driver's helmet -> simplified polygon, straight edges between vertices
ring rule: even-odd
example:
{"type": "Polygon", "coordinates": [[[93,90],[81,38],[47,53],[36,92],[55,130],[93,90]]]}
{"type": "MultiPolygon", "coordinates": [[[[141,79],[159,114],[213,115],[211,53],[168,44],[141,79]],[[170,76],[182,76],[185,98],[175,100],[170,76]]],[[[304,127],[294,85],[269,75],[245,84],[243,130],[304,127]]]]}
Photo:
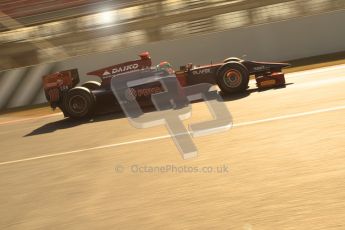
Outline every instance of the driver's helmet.
{"type": "Polygon", "coordinates": [[[176,71],[174,71],[172,65],[168,62],[161,62],[160,64],[156,66],[157,70],[165,70],[171,74],[172,74],[176,71]]]}
{"type": "Polygon", "coordinates": [[[142,61],[143,60],[150,60],[151,59],[150,54],[150,53],[146,51],[147,52],[144,52],[140,54],[139,55],[142,61]]]}

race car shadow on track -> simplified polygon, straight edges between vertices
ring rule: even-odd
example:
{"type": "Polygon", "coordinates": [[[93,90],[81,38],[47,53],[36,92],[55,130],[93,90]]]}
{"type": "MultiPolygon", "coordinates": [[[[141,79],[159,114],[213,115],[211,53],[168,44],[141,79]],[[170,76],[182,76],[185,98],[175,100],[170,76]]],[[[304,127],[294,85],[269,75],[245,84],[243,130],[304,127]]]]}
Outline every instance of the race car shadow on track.
{"type": "MultiPolygon", "coordinates": [[[[125,118],[125,114],[121,112],[109,112],[109,113],[97,115],[91,119],[73,120],[75,119],[68,118],[48,123],[40,127],[25,135],[24,137],[46,134],[54,132],[58,130],[67,129],[86,124],[105,121],[115,119],[125,118]]],[[[255,92],[261,92],[269,90],[278,90],[284,88],[288,85],[290,85],[293,83],[289,83],[284,86],[274,89],[260,90],[256,88],[254,89],[249,89],[244,92],[230,95],[219,93],[224,101],[232,101],[241,99],[247,97],[251,94],[255,92]]],[[[154,107],[146,107],[142,108],[145,113],[152,112],[156,111],[154,107]]],[[[204,102],[201,100],[192,103],[204,102]]]]}
{"type": "Polygon", "coordinates": [[[105,121],[115,119],[124,118],[125,116],[123,113],[119,112],[115,113],[112,113],[99,115],[94,117],[95,118],[89,119],[76,120],[69,118],[67,118],[49,123],[46,124],[40,127],[25,135],[24,137],[26,137],[44,134],[52,133],[58,130],[68,129],[71,128],[85,124],[86,124],[105,121]]]}
{"type": "MultiPolygon", "coordinates": [[[[26,137],[45,134],[52,133],[58,130],[68,129],[82,125],[87,124],[105,121],[124,118],[126,117],[124,113],[119,111],[115,112],[109,112],[108,110],[108,112],[96,115],[92,118],[88,118],[77,120],[70,118],[64,118],[64,119],[48,123],[40,127],[25,135],[23,136],[26,137]]],[[[147,108],[142,108],[143,112],[148,113],[146,112],[151,112],[155,111],[155,107],[145,107],[147,108]]]]}

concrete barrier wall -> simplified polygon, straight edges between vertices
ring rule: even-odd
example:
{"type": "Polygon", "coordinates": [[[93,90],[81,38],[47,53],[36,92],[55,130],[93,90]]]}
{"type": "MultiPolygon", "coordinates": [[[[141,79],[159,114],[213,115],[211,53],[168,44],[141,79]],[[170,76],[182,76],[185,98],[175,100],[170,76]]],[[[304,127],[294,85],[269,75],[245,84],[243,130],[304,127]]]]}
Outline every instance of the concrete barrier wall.
{"type": "Polygon", "coordinates": [[[344,10],[334,12],[255,26],[234,29],[216,33],[183,38],[169,41],[163,41],[127,48],[119,51],[78,57],[59,62],[12,70],[0,73],[0,109],[12,108],[46,102],[44,96],[41,85],[41,77],[46,74],[65,69],[78,68],[82,82],[92,79],[97,81],[97,77],[85,77],[87,72],[107,66],[135,59],[137,54],[143,51],[150,51],[154,64],[164,60],[171,62],[176,68],[187,63],[204,64],[218,62],[229,56],[238,56],[247,55],[245,59],[267,61],[282,61],[291,60],[313,56],[345,51],[345,32],[344,28],[345,16],[344,10]]]}

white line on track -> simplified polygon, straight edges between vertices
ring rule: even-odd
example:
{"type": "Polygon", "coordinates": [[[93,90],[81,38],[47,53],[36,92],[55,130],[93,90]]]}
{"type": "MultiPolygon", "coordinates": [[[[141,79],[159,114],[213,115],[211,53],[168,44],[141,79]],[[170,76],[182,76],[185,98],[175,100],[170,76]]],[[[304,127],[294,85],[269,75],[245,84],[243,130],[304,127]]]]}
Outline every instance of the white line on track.
{"type": "Polygon", "coordinates": [[[345,104],[344,106],[340,106],[322,109],[299,113],[292,114],[280,116],[264,119],[246,122],[238,123],[239,124],[234,124],[233,127],[240,127],[245,126],[252,125],[269,122],[280,120],[295,118],[311,115],[329,112],[343,110],[345,109],[345,104]]]}
{"type": "Polygon", "coordinates": [[[57,113],[46,115],[34,117],[25,118],[13,120],[8,121],[0,122],[0,125],[3,125],[16,123],[28,121],[44,119],[44,118],[48,118],[57,116],[61,116],[63,114],[59,112],[60,113],[57,113]]]}
{"type": "Polygon", "coordinates": [[[304,77],[308,75],[312,75],[317,74],[324,73],[328,72],[333,71],[345,70],[345,66],[343,63],[342,65],[338,65],[334,66],[324,67],[315,69],[300,71],[286,74],[286,77],[289,78],[295,77],[299,77],[303,76],[304,77]]]}
{"type": "Polygon", "coordinates": [[[168,138],[172,136],[168,135],[164,135],[166,136],[161,136],[143,139],[135,140],[126,142],[114,143],[116,144],[103,145],[95,147],[88,148],[70,151],[52,154],[44,155],[36,157],[20,159],[20,160],[9,161],[5,162],[1,162],[0,165],[5,165],[23,162],[31,161],[41,159],[54,157],[66,155],[88,151],[116,147],[120,146],[133,144],[152,141],[168,138]]]}
{"type": "MultiPolygon", "coordinates": [[[[285,78],[287,79],[296,78],[296,77],[300,78],[304,77],[313,76],[316,74],[327,73],[329,74],[331,71],[335,71],[344,70],[345,73],[345,65],[335,65],[337,66],[322,67],[322,68],[307,70],[290,73],[285,74],[285,78]]],[[[256,83],[256,81],[257,80],[253,79],[249,81],[252,83],[256,83]]],[[[335,78],[329,78],[323,81],[328,81],[335,78]]],[[[307,83],[310,84],[312,83],[307,83]]],[[[335,79],[337,79],[336,77],[335,79]]]]}
{"type": "MultiPolygon", "coordinates": [[[[116,147],[133,144],[148,142],[153,141],[170,138],[170,135],[165,135],[163,136],[159,136],[155,137],[136,140],[129,141],[106,145],[76,150],[57,153],[28,158],[25,158],[17,160],[2,162],[0,162],[0,166],[4,165],[8,165],[17,163],[26,162],[42,159],[55,157],[73,154],[88,151],[103,149],[116,147]]],[[[337,111],[345,109],[345,105],[341,105],[343,106],[339,106],[321,109],[305,112],[286,115],[274,117],[258,120],[239,123],[233,125],[233,128],[246,126],[259,124],[269,122],[294,118],[329,112],[337,111]]]]}

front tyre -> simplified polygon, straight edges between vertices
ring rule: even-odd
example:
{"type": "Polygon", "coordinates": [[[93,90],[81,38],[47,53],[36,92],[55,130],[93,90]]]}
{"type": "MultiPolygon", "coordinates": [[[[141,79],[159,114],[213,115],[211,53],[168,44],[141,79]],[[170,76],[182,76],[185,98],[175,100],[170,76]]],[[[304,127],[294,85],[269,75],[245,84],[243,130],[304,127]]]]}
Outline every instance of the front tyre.
{"type": "Polygon", "coordinates": [[[223,66],[220,70],[217,77],[217,83],[222,92],[227,93],[236,93],[245,91],[247,89],[249,81],[249,75],[248,71],[243,65],[239,63],[233,62],[234,63],[229,63],[223,66]]]}
{"type": "Polygon", "coordinates": [[[242,59],[235,57],[230,57],[226,59],[222,62],[224,63],[233,62],[239,62],[244,61],[242,59]]]}
{"type": "Polygon", "coordinates": [[[75,119],[79,119],[89,117],[93,115],[95,104],[95,98],[91,91],[88,89],[84,87],[75,87],[68,91],[67,95],[64,97],[63,106],[65,111],[64,112],[67,116],[75,119]]]}

